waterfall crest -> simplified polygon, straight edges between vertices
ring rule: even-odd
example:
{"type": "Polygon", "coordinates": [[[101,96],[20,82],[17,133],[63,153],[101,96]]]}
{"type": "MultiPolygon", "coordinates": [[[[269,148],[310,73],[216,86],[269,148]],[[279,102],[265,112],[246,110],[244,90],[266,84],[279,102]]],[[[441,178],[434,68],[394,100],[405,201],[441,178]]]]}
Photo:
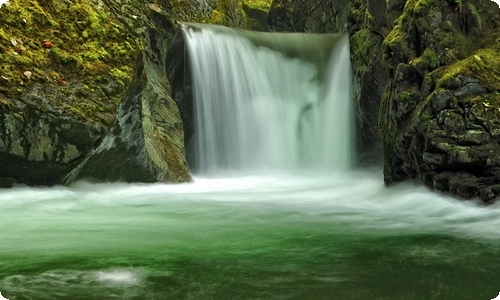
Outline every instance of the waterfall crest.
{"type": "Polygon", "coordinates": [[[297,171],[310,170],[319,171],[344,170],[352,167],[354,159],[354,134],[351,83],[351,71],[348,36],[338,34],[321,35],[301,34],[258,33],[215,26],[185,24],[183,30],[187,45],[192,73],[196,125],[193,148],[194,162],[190,162],[195,172],[208,175],[229,172],[243,173],[269,171],[297,171]]]}

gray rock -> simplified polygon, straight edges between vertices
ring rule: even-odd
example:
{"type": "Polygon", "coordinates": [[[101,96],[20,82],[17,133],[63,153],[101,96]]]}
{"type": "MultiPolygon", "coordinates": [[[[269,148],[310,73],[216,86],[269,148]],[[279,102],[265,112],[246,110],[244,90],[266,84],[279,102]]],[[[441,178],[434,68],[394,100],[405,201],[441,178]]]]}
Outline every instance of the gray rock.
{"type": "Polygon", "coordinates": [[[474,82],[470,83],[469,83],[462,87],[457,90],[454,94],[456,97],[463,98],[466,96],[471,96],[484,94],[488,92],[488,90],[483,86],[479,83],[474,82]]]}
{"type": "Polygon", "coordinates": [[[67,185],[79,179],[106,181],[149,182],[185,182],[191,179],[184,155],[184,146],[182,125],[179,112],[175,103],[170,96],[170,88],[164,68],[167,48],[163,42],[164,37],[151,29],[148,33],[148,46],[137,62],[134,79],[123,98],[119,107],[117,120],[99,146],[85,161],[69,174],[65,182],[67,185]]]}
{"type": "Polygon", "coordinates": [[[0,177],[8,177],[18,182],[30,185],[51,185],[60,183],[61,178],[84,159],[85,154],[91,151],[93,143],[102,135],[102,130],[72,119],[50,115],[33,107],[25,107],[26,114],[18,114],[14,112],[6,112],[0,113],[0,166],[0,177]]]}

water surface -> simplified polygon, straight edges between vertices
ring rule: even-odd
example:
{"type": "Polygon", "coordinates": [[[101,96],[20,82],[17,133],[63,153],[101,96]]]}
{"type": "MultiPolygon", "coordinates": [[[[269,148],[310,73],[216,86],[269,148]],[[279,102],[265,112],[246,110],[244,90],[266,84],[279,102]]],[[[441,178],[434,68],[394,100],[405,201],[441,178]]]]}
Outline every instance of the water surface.
{"type": "Polygon", "coordinates": [[[0,292],[8,299],[491,299],[500,291],[498,277],[500,266],[500,209],[497,205],[482,207],[473,202],[461,202],[410,184],[387,188],[381,185],[379,171],[354,171],[320,176],[308,174],[292,175],[251,175],[234,178],[195,178],[194,183],[176,185],[158,184],[93,184],[80,182],[71,187],[39,188],[20,187],[0,192],[0,292]]]}

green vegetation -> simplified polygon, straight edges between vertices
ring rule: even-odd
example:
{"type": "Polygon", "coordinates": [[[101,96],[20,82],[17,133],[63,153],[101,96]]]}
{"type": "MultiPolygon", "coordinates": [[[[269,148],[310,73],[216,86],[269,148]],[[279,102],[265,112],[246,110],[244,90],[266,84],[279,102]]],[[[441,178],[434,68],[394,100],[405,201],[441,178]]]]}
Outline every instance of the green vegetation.
{"type": "Polygon", "coordinates": [[[13,99],[22,101],[28,88],[36,86],[41,90],[45,91],[43,96],[50,102],[46,107],[58,107],[58,113],[68,115],[84,120],[102,118],[107,122],[112,121],[109,116],[102,113],[113,114],[125,86],[131,80],[135,59],[141,45],[117,19],[108,11],[107,7],[94,0],[70,0],[66,1],[44,0],[9,0],[10,5],[0,8],[0,100],[0,109],[13,99]],[[70,104],[64,102],[64,95],[76,95],[86,96],[78,99],[70,104]],[[31,72],[29,78],[23,74],[27,71],[31,72]],[[54,97],[46,92],[59,95],[54,97]],[[92,87],[85,89],[80,86],[92,87]]]}
{"type": "Polygon", "coordinates": [[[272,3],[272,0],[242,0],[244,5],[245,5],[253,9],[256,9],[268,12],[270,8],[272,3]]]}
{"type": "Polygon", "coordinates": [[[493,90],[500,91],[500,37],[491,47],[480,49],[466,58],[442,69],[437,71],[434,76],[439,78],[437,82],[439,86],[447,87],[452,86],[452,81],[459,75],[465,75],[480,79],[484,83],[490,87],[493,90]]]}

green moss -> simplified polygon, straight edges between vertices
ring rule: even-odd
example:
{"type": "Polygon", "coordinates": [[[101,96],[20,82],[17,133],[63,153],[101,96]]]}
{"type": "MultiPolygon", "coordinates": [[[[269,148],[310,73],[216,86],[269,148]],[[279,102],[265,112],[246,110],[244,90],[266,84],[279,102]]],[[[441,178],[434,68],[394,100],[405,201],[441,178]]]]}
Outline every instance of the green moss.
{"type": "Polygon", "coordinates": [[[253,9],[256,9],[268,12],[272,3],[272,0],[243,0],[243,4],[253,9]]]}
{"type": "Polygon", "coordinates": [[[217,24],[222,25],[226,23],[226,17],[223,13],[218,10],[213,10],[211,16],[210,23],[213,24],[217,24]]]}
{"type": "Polygon", "coordinates": [[[439,60],[435,51],[429,48],[427,48],[422,55],[418,58],[416,58],[411,61],[411,65],[417,68],[423,72],[428,70],[432,70],[436,69],[439,65],[439,60]]]}
{"type": "Polygon", "coordinates": [[[475,6],[471,3],[468,3],[468,7],[472,14],[479,29],[481,30],[482,28],[482,19],[478,11],[475,6]]]}
{"type": "Polygon", "coordinates": [[[481,49],[472,55],[449,66],[439,71],[434,75],[438,78],[437,83],[438,86],[449,87],[453,87],[453,82],[458,75],[465,75],[480,79],[484,83],[491,87],[492,89],[497,91],[500,90],[500,45],[497,45],[496,48],[487,48],[481,49]]]}
{"type": "Polygon", "coordinates": [[[420,121],[425,122],[425,123],[433,119],[435,117],[431,115],[426,113],[421,113],[420,116],[420,121]]]}
{"type": "Polygon", "coordinates": [[[427,11],[428,9],[436,5],[437,0],[419,0],[415,5],[414,11],[417,13],[422,13],[423,11],[427,11]]]}
{"type": "Polygon", "coordinates": [[[132,71],[130,67],[126,66],[122,66],[122,67],[112,69],[109,74],[120,84],[122,89],[125,89],[126,85],[129,83],[131,79],[129,75],[132,71]]]}
{"type": "Polygon", "coordinates": [[[413,93],[408,90],[404,91],[399,94],[399,100],[405,102],[406,102],[413,99],[414,95],[413,93]]]}
{"type": "Polygon", "coordinates": [[[252,29],[259,30],[260,26],[259,22],[256,20],[250,17],[243,11],[242,13],[243,19],[243,27],[246,29],[252,29]]]}
{"type": "Polygon", "coordinates": [[[402,23],[403,14],[398,20],[394,28],[387,36],[384,40],[383,45],[390,49],[390,53],[386,53],[397,58],[396,61],[399,62],[404,62],[408,60],[409,56],[409,52],[407,38],[408,34],[404,30],[401,21],[402,23]]]}
{"type": "Polygon", "coordinates": [[[19,99],[19,93],[23,93],[25,89],[19,89],[19,83],[23,76],[24,71],[29,70],[33,74],[29,82],[24,81],[25,87],[40,85],[45,90],[50,90],[59,95],[73,94],[75,85],[84,84],[92,88],[88,90],[92,93],[91,98],[101,103],[88,106],[87,99],[83,98],[73,102],[70,106],[55,97],[47,96],[50,107],[57,107],[59,113],[87,120],[92,119],[110,119],[102,114],[102,107],[109,107],[113,113],[119,99],[119,94],[110,96],[95,78],[108,77],[122,85],[130,81],[136,56],[141,46],[118,19],[104,6],[96,0],[69,0],[65,1],[47,0],[9,0],[10,5],[2,7],[0,11],[0,75],[9,79],[0,88],[7,98],[19,99]],[[45,41],[50,41],[54,46],[47,50],[41,45],[45,41]],[[109,76],[111,70],[119,70],[123,73],[115,72],[109,76]],[[12,40],[16,40],[17,46],[12,45],[12,40]],[[95,114],[91,111],[96,108],[95,114]]]}
{"type": "Polygon", "coordinates": [[[351,48],[354,52],[351,58],[356,61],[355,65],[360,66],[368,66],[373,63],[374,55],[375,54],[373,50],[375,48],[380,47],[381,40],[375,37],[373,33],[369,29],[365,28],[358,31],[350,37],[351,48]]]}

